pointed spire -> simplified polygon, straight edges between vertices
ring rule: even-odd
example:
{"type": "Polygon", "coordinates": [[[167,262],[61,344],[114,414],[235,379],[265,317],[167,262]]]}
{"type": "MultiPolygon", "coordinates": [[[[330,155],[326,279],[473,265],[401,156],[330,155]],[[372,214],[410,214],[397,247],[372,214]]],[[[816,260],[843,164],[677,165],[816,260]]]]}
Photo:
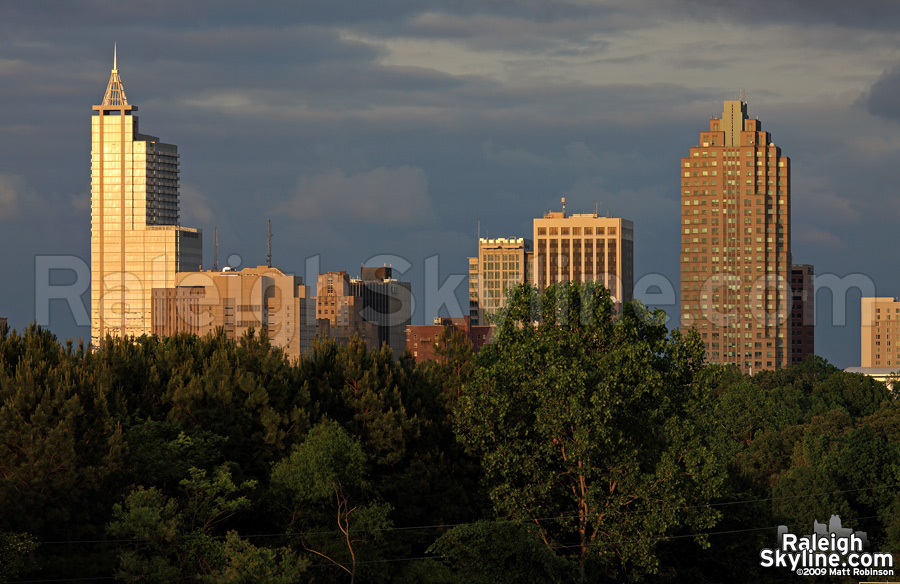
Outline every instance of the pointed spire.
{"type": "Polygon", "coordinates": [[[117,47],[114,43],[114,63],[107,89],[102,102],[102,106],[125,106],[129,105],[117,68],[117,47]]]}

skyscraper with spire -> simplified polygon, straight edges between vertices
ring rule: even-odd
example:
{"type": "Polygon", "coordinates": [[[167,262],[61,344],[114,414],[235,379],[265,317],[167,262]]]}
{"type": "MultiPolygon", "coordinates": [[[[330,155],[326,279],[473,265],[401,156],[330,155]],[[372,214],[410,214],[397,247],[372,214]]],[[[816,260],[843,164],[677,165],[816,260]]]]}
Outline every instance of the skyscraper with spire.
{"type": "Polygon", "coordinates": [[[175,272],[200,269],[202,261],[202,232],[198,229],[179,226],[179,157],[176,146],[138,131],[137,106],[129,104],[117,67],[117,58],[114,50],[114,64],[102,104],[93,106],[91,165],[91,331],[92,345],[98,348],[107,335],[124,337],[150,334],[152,289],[175,286],[175,272]]]}

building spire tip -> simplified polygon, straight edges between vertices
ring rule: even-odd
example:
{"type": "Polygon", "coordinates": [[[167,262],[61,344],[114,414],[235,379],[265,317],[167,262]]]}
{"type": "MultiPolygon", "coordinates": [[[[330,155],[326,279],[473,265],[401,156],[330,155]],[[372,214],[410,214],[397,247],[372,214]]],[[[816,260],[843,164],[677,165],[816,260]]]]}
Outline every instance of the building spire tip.
{"type": "Polygon", "coordinates": [[[113,70],[117,70],[117,43],[114,42],[114,63],[113,70]]]}

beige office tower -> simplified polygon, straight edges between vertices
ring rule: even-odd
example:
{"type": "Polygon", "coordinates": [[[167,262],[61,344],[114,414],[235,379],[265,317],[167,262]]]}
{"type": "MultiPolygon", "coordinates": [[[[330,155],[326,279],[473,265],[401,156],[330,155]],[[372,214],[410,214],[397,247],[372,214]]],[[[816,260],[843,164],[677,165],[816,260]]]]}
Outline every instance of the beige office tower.
{"type": "Polygon", "coordinates": [[[769,133],[762,131],[760,120],[748,118],[746,102],[725,101],[723,116],[711,118],[709,132],[701,132],[699,145],[690,148],[689,156],[681,159],[681,258],[680,281],[682,330],[697,329],[706,345],[710,362],[737,365],[743,372],[784,367],[791,364],[791,271],[792,265],[790,223],[790,161],[772,141],[769,133]]]}
{"type": "Polygon", "coordinates": [[[614,301],[625,302],[633,300],[633,251],[634,229],[632,221],[618,218],[602,217],[595,212],[566,215],[564,197],[561,212],[549,212],[533,221],[533,234],[535,245],[533,275],[535,284],[541,292],[551,284],[562,282],[579,282],[598,281],[608,288],[614,301]]]}
{"type": "Polygon", "coordinates": [[[862,297],[861,302],[861,367],[900,367],[900,299],[889,297],[862,297]]]}
{"type": "Polygon", "coordinates": [[[177,273],[174,287],[153,289],[152,332],[160,336],[170,336],[181,331],[204,336],[221,328],[228,338],[239,339],[251,329],[258,333],[265,332],[273,345],[282,348],[289,357],[295,360],[312,348],[315,338],[314,300],[310,297],[308,287],[302,284],[302,278],[285,274],[276,268],[260,266],[236,271],[227,268],[223,271],[183,272],[177,273]]]}
{"type": "Polygon", "coordinates": [[[138,132],[137,107],[128,102],[114,59],[114,66],[102,104],[93,106],[91,168],[91,343],[98,348],[107,335],[125,337],[151,333],[151,297],[153,288],[174,287],[176,271],[199,270],[202,260],[202,231],[179,226],[179,157],[176,146],[160,142],[158,138],[138,132]]]}
{"type": "Polygon", "coordinates": [[[523,238],[479,238],[478,257],[468,257],[469,269],[469,308],[470,324],[475,327],[491,324],[493,316],[505,306],[509,288],[530,281],[531,275],[530,262],[534,260],[530,241],[523,238]]]}

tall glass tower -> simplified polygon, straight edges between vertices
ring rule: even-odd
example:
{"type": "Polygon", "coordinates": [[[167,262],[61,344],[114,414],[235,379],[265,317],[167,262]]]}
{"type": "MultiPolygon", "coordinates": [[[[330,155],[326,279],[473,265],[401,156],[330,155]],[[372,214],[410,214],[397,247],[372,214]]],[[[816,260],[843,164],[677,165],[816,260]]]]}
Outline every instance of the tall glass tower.
{"type": "Polygon", "coordinates": [[[102,104],[93,106],[91,166],[91,345],[98,348],[107,335],[124,337],[151,334],[151,289],[175,286],[175,272],[199,270],[202,262],[202,230],[179,226],[179,156],[175,145],[160,142],[159,138],[139,133],[136,106],[129,104],[118,71],[114,53],[114,65],[102,104]]]}

